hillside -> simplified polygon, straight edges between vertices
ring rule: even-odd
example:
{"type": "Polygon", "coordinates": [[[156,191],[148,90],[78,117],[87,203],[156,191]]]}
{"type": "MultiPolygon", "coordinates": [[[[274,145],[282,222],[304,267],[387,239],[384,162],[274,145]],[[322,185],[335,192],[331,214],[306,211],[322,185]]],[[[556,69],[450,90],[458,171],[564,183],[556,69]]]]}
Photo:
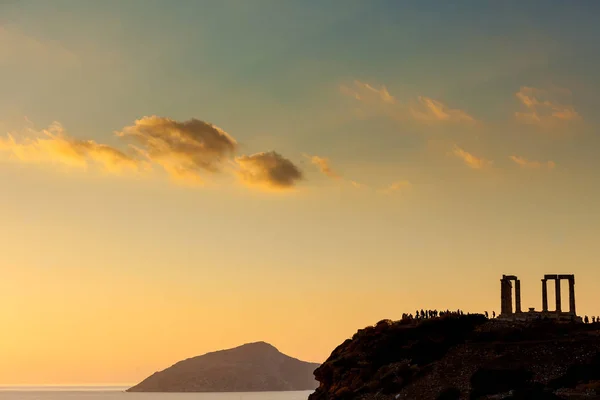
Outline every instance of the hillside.
{"type": "Polygon", "coordinates": [[[514,323],[490,320],[480,315],[450,316],[422,321],[382,321],[376,325],[361,330],[334,350],[328,360],[314,372],[320,386],[309,400],[357,399],[361,400],[416,399],[424,400],[481,399],[557,399],[600,398],[594,394],[600,386],[600,326],[596,324],[558,324],[546,321],[514,323]]]}
{"type": "Polygon", "coordinates": [[[312,373],[320,365],[301,361],[283,354],[271,345],[263,342],[258,342],[244,345],[231,349],[214,352],[181,361],[162,371],[155,373],[137,385],[129,389],[128,392],[238,392],[314,390],[318,385],[312,373]]]}

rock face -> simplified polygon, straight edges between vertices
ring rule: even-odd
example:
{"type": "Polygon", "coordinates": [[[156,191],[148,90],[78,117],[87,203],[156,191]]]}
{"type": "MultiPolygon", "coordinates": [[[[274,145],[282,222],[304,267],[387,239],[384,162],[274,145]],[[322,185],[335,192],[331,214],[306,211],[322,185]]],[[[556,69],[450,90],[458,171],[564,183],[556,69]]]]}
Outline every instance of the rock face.
{"type": "Polygon", "coordinates": [[[529,322],[504,322],[488,319],[481,315],[450,316],[422,321],[381,321],[376,325],[361,330],[335,349],[327,361],[314,372],[321,386],[310,396],[309,400],[365,400],[418,399],[425,400],[494,399],[559,399],[600,398],[600,324],[559,324],[547,321],[529,322]]]}
{"type": "Polygon", "coordinates": [[[243,392],[313,390],[319,385],[312,374],[319,364],[304,362],[283,354],[271,345],[263,342],[257,342],[243,345],[236,348],[214,352],[182,361],[160,372],[155,373],[137,385],[127,390],[131,392],[243,392]]]}

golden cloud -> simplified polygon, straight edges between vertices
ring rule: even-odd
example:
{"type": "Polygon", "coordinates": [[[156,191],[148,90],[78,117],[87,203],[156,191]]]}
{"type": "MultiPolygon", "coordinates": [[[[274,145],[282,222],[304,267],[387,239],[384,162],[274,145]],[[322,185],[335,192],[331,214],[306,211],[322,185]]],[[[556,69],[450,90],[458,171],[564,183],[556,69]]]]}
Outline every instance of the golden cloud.
{"type": "Polygon", "coordinates": [[[368,186],[364,184],[362,184],[356,181],[350,181],[350,184],[354,187],[358,189],[363,189],[368,188],[368,186]]]}
{"type": "Polygon", "coordinates": [[[571,94],[569,90],[561,89],[544,90],[523,86],[515,95],[525,110],[526,111],[514,113],[517,120],[523,123],[533,124],[545,127],[550,128],[562,123],[581,120],[582,118],[572,105],[568,104],[571,94]]]}
{"type": "Polygon", "coordinates": [[[235,160],[239,167],[238,176],[243,183],[249,186],[255,186],[267,189],[272,189],[276,190],[289,189],[295,186],[297,182],[303,179],[303,174],[296,165],[276,152],[272,151],[268,152],[257,153],[249,156],[245,155],[238,157],[235,160]]]}
{"type": "Polygon", "coordinates": [[[301,171],[290,161],[274,151],[235,158],[237,143],[232,137],[220,128],[206,122],[196,119],[181,122],[159,116],[148,116],[140,119],[116,133],[117,137],[133,140],[136,144],[128,146],[129,154],[117,148],[91,140],[81,140],[68,136],[62,126],[57,121],[48,128],[38,132],[29,129],[29,135],[21,133],[9,134],[0,140],[0,151],[21,162],[40,163],[56,163],[72,167],[87,168],[93,164],[109,172],[116,173],[126,170],[150,170],[153,163],[161,166],[173,179],[189,184],[202,184],[204,174],[220,172],[234,164],[237,174],[245,184],[270,188],[290,188],[303,177],[301,171]]]}
{"type": "Polygon", "coordinates": [[[228,134],[220,128],[206,122],[196,119],[180,122],[167,118],[155,116],[148,116],[138,120],[131,126],[126,127],[116,135],[125,138],[130,137],[143,147],[137,149],[139,153],[150,161],[159,165],[175,178],[200,180],[200,172],[216,172],[220,171],[225,161],[233,156],[237,147],[237,142],[228,134]]]}
{"type": "Polygon", "coordinates": [[[531,161],[524,158],[524,157],[512,155],[508,157],[514,162],[521,167],[526,168],[540,169],[541,168],[554,169],[556,165],[553,161],[542,162],[536,161],[531,161]]]}
{"type": "Polygon", "coordinates": [[[452,109],[440,102],[424,96],[419,96],[417,102],[410,106],[410,111],[414,118],[425,121],[444,121],[458,123],[474,123],[475,119],[464,111],[457,109],[452,109]]]}
{"type": "Polygon", "coordinates": [[[365,101],[380,101],[384,103],[392,104],[396,103],[396,99],[390,94],[388,90],[385,86],[381,85],[379,89],[374,87],[369,84],[365,83],[355,80],[353,83],[354,88],[342,85],[340,89],[344,94],[349,95],[353,97],[358,100],[365,101]]]}
{"type": "Polygon", "coordinates": [[[477,121],[465,111],[458,109],[453,109],[439,101],[425,96],[420,96],[414,101],[404,104],[398,101],[394,96],[390,94],[387,88],[383,85],[378,88],[366,83],[355,80],[351,86],[342,85],[339,90],[345,95],[353,98],[365,105],[368,109],[359,111],[364,115],[374,114],[385,115],[393,119],[402,120],[411,119],[428,123],[467,123],[471,124],[477,121]]]}
{"type": "Polygon", "coordinates": [[[310,160],[313,165],[317,166],[322,173],[330,177],[335,179],[339,179],[340,177],[341,176],[334,172],[330,166],[329,161],[327,158],[323,158],[315,155],[316,156],[307,156],[310,160]]]}
{"type": "Polygon", "coordinates": [[[403,191],[412,187],[412,183],[406,180],[401,180],[403,181],[398,181],[391,184],[383,190],[381,191],[385,194],[388,194],[396,192],[403,191]]]}
{"type": "Polygon", "coordinates": [[[367,186],[356,181],[350,180],[345,179],[338,173],[331,168],[329,159],[315,155],[311,156],[303,153],[303,156],[309,159],[311,163],[317,167],[323,174],[331,178],[348,184],[353,187],[357,189],[363,189],[367,188],[367,186]]]}
{"type": "Polygon", "coordinates": [[[482,169],[490,165],[493,162],[482,158],[477,157],[470,153],[455,145],[453,150],[453,154],[459,158],[462,159],[465,164],[471,168],[476,169],[482,169]]]}
{"type": "Polygon", "coordinates": [[[92,140],[80,140],[67,136],[61,124],[54,122],[50,127],[39,132],[29,131],[32,137],[26,136],[17,141],[14,134],[8,134],[6,138],[0,138],[0,151],[6,152],[16,159],[23,162],[36,163],[56,163],[74,167],[87,168],[94,163],[110,172],[117,173],[126,170],[138,170],[143,164],[138,160],[113,147],[98,143],[92,140]]]}

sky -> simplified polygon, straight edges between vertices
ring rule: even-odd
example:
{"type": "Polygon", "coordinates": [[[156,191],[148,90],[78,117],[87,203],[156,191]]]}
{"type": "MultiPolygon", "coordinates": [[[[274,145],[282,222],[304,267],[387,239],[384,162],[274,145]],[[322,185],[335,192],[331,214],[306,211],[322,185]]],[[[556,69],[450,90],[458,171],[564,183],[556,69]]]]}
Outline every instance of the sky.
{"type": "MultiPolygon", "coordinates": [[[[523,308],[541,308],[541,279],[544,273],[575,273],[579,315],[600,315],[598,306],[600,219],[599,97],[598,1],[437,1],[401,2],[395,1],[159,0],[4,0],[0,2],[0,274],[0,384],[132,384],[185,358],[254,341],[267,341],[286,354],[308,361],[323,362],[335,347],[362,327],[423,308],[499,312],[501,274],[516,274],[521,280],[523,308]]],[[[563,308],[569,307],[564,283],[563,308]]]]}

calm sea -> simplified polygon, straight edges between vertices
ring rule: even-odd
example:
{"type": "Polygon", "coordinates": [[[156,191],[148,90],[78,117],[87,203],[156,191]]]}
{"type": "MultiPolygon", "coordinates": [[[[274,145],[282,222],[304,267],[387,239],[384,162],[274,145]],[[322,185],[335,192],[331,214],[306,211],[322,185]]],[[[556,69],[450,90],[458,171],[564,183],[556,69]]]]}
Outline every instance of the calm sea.
{"type": "Polygon", "coordinates": [[[80,387],[66,387],[56,386],[48,387],[16,386],[4,387],[0,386],[0,400],[76,400],[80,399],[87,400],[208,400],[306,400],[312,391],[290,392],[265,392],[243,393],[124,393],[125,387],[94,387],[90,386],[80,387]]]}

